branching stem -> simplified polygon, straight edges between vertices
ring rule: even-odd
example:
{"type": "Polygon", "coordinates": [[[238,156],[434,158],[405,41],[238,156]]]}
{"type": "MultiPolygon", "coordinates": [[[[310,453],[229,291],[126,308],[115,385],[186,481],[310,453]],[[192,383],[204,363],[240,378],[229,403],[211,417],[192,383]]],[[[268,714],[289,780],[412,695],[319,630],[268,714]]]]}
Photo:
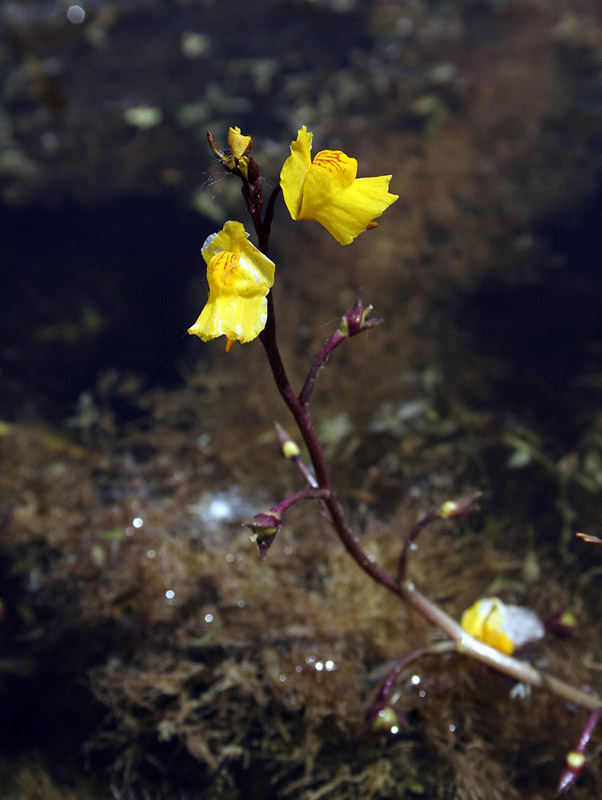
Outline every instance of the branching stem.
{"type": "MultiPolygon", "coordinates": [[[[275,315],[271,292],[268,296],[267,323],[260,337],[265,350],[277,388],[294,419],[308,451],[315,473],[315,482],[308,470],[306,477],[311,493],[299,493],[298,499],[314,496],[327,509],[329,520],[345,548],[354,560],[372,579],[400,597],[430,623],[443,631],[459,654],[469,656],[514,679],[545,690],[567,701],[592,711],[600,708],[600,699],[538,670],[530,664],[507,655],[469,636],[455,620],[419,591],[406,576],[406,561],[409,547],[423,528],[439,516],[439,511],[434,510],[418,523],[407,538],[399,561],[399,577],[394,576],[377,565],[362,548],[347,523],[343,509],[334,491],[325,457],[308,409],[309,400],[319,371],[332,351],[347,337],[340,331],[335,331],[327,341],[313,363],[301,392],[298,396],[291,387],[277,344],[275,315]]],[[[263,197],[259,179],[253,189],[245,194],[249,210],[257,233],[259,249],[267,256],[271,221],[275,200],[280,190],[277,186],[270,197],[264,220],[260,219],[263,197]]]]}

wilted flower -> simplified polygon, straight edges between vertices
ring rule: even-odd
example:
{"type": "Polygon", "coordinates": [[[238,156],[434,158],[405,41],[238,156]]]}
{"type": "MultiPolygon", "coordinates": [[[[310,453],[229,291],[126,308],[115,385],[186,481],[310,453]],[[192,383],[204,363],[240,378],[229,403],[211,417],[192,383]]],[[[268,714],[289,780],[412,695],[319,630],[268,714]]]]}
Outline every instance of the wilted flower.
{"type": "Polygon", "coordinates": [[[232,158],[239,159],[248,154],[252,146],[252,137],[241,134],[240,127],[230,127],[228,135],[228,144],[230,148],[232,158]]]}
{"type": "Polygon", "coordinates": [[[228,220],[221,231],[208,237],[203,245],[202,253],[207,265],[207,276],[209,287],[209,298],[195,324],[188,329],[188,333],[196,335],[205,341],[224,335],[228,338],[226,348],[227,352],[237,340],[244,343],[255,339],[265,326],[267,318],[267,304],[266,297],[274,281],[275,264],[248,241],[248,234],[241,223],[228,220]]]}
{"type": "Polygon", "coordinates": [[[314,219],[321,223],[340,244],[349,244],[362,232],[376,226],[374,218],[380,216],[387,207],[397,200],[398,196],[387,192],[391,176],[357,178],[357,161],[338,150],[322,150],[311,160],[312,133],[302,126],[298,132],[297,140],[291,144],[291,153],[282,167],[280,180],[285,202],[293,219],[314,219]]]}
{"type": "Polygon", "coordinates": [[[468,634],[488,645],[506,654],[511,654],[517,649],[528,643],[541,639],[545,633],[545,628],[533,610],[523,607],[504,604],[498,597],[480,599],[464,612],[461,619],[461,626],[468,634]]]}

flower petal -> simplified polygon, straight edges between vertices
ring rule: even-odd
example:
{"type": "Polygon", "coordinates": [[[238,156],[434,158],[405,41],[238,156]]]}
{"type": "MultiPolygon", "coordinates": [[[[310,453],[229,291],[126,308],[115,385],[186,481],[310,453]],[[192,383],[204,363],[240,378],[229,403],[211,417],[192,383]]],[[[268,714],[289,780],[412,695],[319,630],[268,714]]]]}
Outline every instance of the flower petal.
{"type": "Polygon", "coordinates": [[[367,229],[374,218],[379,216],[394,202],[398,199],[397,195],[387,192],[391,176],[374,177],[356,179],[350,187],[334,197],[315,213],[314,218],[324,226],[340,244],[350,244],[354,238],[367,229]]]}
{"type": "Polygon", "coordinates": [[[298,219],[301,212],[303,189],[306,177],[311,165],[311,150],[313,133],[307,131],[306,126],[302,126],[298,131],[297,140],[290,145],[291,154],[285,161],[281,170],[280,181],[284,199],[289,212],[294,220],[298,219]]]}
{"type": "Polygon", "coordinates": [[[239,127],[230,127],[228,135],[228,145],[229,145],[232,157],[239,159],[249,150],[252,144],[252,137],[250,136],[242,135],[239,127]]]}
{"type": "Polygon", "coordinates": [[[357,174],[357,160],[349,157],[340,151],[325,150],[318,153],[310,167],[304,184],[303,191],[301,212],[298,218],[307,219],[316,219],[316,213],[330,201],[336,202],[336,198],[352,186],[357,174]]]}
{"type": "Polygon", "coordinates": [[[243,297],[232,295],[223,296],[215,295],[210,295],[209,299],[194,325],[187,329],[189,333],[199,336],[204,342],[224,335],[229,339],[236,340],[245,343],[253,340],[259,335],[265,326],[267,318],[267,301],[265,296],[243,297]]]}

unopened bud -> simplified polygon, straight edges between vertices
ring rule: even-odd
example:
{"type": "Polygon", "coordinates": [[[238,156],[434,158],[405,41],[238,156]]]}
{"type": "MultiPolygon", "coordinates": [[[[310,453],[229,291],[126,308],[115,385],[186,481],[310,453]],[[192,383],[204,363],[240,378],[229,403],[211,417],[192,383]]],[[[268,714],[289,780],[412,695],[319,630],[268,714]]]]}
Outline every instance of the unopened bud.
{"type": "Polygon", "coordinates": [[[339,328],[340,332],[346,337],[351,337],[363,331],[380,324],[383,320],[376,318],[368,318],[373,309],[373,305],[364,306],[360,293],[358,292],[353,306],[345,314],[342,318],[339,328]]]}
{"type": "Polygon", "coordinates": [[[294,441],[288,440],[283,444],[282,449],[282,453],[284,457],[288,459],[298,457],[300,454],[300,449],[294,441]]]}
{"type": "Polygon", "coordinates": [[[390,706],[386,706],[377,712],[373,720],[370,728],[371,732],[379,732],[398,733],[400,726],[400,719],[398,713],[390,706]]]}
{"type": "Polygon", "coordinates": [[[244,526],[251,528],[253,534],[257,537],[275,535],[279,530],[281,526],[281,518],[279,514],[271,511],[257,513],[255,517],[243,523],[244,526]]]}
{"type": "Polygon", "coordinates": [[[226,166],[228,162],[223,151],[217,146],[215,139],[211,131],[207,131],[207,137],[210,148],[214,155],[226,166]]]}
{"type": "Polygon", "coordinates": [[[259,512],[256,516],[242,524],[252,529],[252,535],[251,539],[256,542],[259,550],[261,560],[263,560],[268,550],[279,531],[281,526],[281,515],[273,511],[259,512]]]}
{"type": "Polygon", "coordinates": [[[449,519],[464,516],[470,513],[478,508],[478,501],[481,496],[482,492],[476,492],[469,496],[455,500],[449,500],[443,503],[439,509],[439,517],[442,519],[449,519]]]}

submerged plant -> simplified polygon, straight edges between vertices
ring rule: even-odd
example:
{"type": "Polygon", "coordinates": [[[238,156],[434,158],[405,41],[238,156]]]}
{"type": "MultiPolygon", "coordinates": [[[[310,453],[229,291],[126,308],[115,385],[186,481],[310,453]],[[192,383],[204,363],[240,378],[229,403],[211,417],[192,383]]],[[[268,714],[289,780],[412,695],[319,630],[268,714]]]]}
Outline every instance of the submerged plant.
{"type": "Polygon", "coordinates": [[[357,179],[357,161],[338,150],[322,150],[311,159],[312,134],[303,125],[298,132],[277,184],[265,203],[259,167],[251,155],[252,137],[241,134],[240,128],[229,128],[229,153],[218,147],[212,134],[208,132],[209,145],[225,170],[241,179],[243,196],[257,237],[257,247],[248,242],[248,235],[241,222],[228,221],[221,231],[209,237],[203,246],[210,296],[191,332],[205,341],[225,335],[227,352],[237,342],[246,343],[259,338],[264,348],[275,383],[292,416],[310,457],[307,465],[295,440],[279,425],[276,432],[282,455],[292,463],[306,486],[248,520],[262,560],[282,528],[284,512],[301,500],[315,500],[350,556],[371,579],[393,593],[444,634],[445,639],[402,656],[391,668],[374,703],[367,711],[362,732],[397,730],[405,722],[395,707],[394,685],[398,677],[419,658],[453,652],[476,660],[526,685],[542,689],[593,713],[575,750],[570,753],[559,790],[564,790],[583,772],[585,747],[600,716],[600,698],[549,675],[512,654],[543,636],[547,628],[530,609],[505,604],[496,597],[480,599],[463,614],[461,624],[418,589],[408,574],[409,554],[419,534],[435,521],[465,517],[476,508],[480,493],[450,500],[430,510],[406,536],[400,551],[397,574],[389,573],[365,552],[352,530],[334,488],[328,464],[308,407],[319,372],[335,349],[345,341],[382,323],[359,295],[316,355],[299,392],[292,388],[278,348],[272,288],[275,266],[268,256],[274,207],[281,192],[293,220],[318,220],[341,245],[351,244],[357,236],[378,226],[374,220],[399,198],[388,190],[391,175],[357,179]]]}

